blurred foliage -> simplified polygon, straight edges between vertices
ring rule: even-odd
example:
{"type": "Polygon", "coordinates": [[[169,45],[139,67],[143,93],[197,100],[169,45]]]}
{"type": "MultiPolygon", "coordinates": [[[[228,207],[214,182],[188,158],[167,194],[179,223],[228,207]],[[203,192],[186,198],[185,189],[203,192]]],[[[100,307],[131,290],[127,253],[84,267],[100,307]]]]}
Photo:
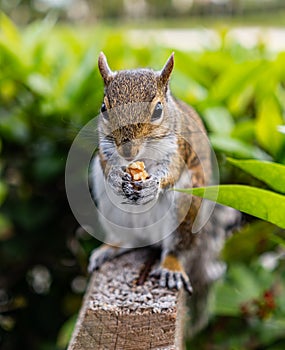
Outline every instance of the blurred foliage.
{"type": "MultiPolygon", "coordinates": [[[[101,49],[105,52],[113,69],[147,66],[160,70],[172,50],[158,45],[131,44],[127,31],[115,30],[105,27],[81,28],[56,25],[51,16],[42,22],[35,22],[24,29],[17,29],[11,21],[2,14],[0,18],[0,198],[1,211],[0,218],[0,342],[2,350],[23,349],[65,349],[86,285],[86,265],[89,252],[97,244],[75,221],[67,203],[64,186],[64,170],[67,153],[74,137],[83,125],[97,114],[102,101],[103,87],[97,68],[97,58],[101,49]]],[[[175,54],[176,63],[171,84],[174,94],[195,107],[203,117],[219,160],[222,183],[250,184],[266,189],[265,184],[226,161],[225,155],[237,158],[265,160],[285,165],[285,135],[278,131],[278,126],[284,124],[285,96],[285,52],[269,53],[262,42],[251,50],[227,39],[226,33],[222,31],[220,48],[199,52],[185,52],[177,50],[175,54]]],[[[209,327],[192,341],[191,348],[208,349],[282,349],[285,345],[285,306],[283,297],[285,285],[284,254],[285,231],[267,222],[250,220],[239,234],[233,236],[226,245],[223,255],[228,264],[228,272],[223,280],[216,283],[211,304],[212,319],[209,327]]]]}

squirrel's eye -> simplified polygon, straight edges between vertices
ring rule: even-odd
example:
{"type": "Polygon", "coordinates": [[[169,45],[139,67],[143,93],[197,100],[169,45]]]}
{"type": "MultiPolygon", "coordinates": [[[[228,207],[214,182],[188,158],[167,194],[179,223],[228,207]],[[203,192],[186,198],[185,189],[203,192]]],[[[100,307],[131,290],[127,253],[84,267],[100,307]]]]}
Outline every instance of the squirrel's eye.
{"type": "Polygon", "coordinates": [[[103,113],[107,111],[107,109],[105,103],[103,102],[101,106],[101,112],[103,113]]]}
{"type": "Polygon", "coordinates": [[[109,118],[106,106],[104,102],[103,102],[101,106],[101,112],[105,120],[108,120],[109,118]]]}
{"type": "Polygon", "coordinates": [[[157,103],[152,114],[151,120],[154,121],[155,121],[161,118],[163,110],[163,106],[162,106],[161,102],[157,102],[157,103]]]}

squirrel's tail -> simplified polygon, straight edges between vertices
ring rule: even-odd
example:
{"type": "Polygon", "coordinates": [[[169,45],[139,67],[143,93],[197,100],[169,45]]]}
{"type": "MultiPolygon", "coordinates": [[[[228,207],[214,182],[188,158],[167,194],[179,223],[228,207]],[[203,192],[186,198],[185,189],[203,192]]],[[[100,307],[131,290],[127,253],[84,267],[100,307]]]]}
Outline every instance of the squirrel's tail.
{"type": "Polygon", "coordinates": [[[203,229],[199,234],[198,250],[195,256],[190,257],[190,260],[187,264],[189,271],[188,271],[194,292],[188,303],[190,318],[187,329],[186,334],[188,338],[193,336],[207,325],[209,318],[209,297],[212,284],[224,274],[226,270],[226,264],[220,260],[220,253],[224,245],[225,240],[241,227],[242,219],[242,214],[233,208],[216,205],[212,217],[203,229]]]}

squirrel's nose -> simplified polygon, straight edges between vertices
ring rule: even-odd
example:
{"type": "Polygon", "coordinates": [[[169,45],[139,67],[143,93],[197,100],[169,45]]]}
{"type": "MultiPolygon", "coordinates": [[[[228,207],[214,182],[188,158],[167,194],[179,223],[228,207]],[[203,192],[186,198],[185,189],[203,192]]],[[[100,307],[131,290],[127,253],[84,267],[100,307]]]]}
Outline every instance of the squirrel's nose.
{"type": "Polygon", "coordinates": [[[138,149],[131,143],[133,142],[126,142],[121,145],[120,146],[118,149],[119,154],[123,157],[128,161],[130,161],[134,160],[134,159],[138,153],[138,149]]]}

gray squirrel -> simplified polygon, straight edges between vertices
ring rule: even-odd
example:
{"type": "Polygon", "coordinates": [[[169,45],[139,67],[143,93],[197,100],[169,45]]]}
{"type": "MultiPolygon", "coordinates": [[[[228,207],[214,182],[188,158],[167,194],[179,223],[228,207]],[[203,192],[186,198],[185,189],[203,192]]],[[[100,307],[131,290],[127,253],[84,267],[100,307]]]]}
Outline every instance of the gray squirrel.
{"type": "Polygon", "coordinates": [[[106,243],[92,253],[89,265],[89,272],[97,269],[107,260],[114,258],[130,249],[152,244],[161,248],[160,266],[151,274],[159,280],[161,286],[179,289],[184,288],[198,300],[195,306],[199,314],[199,303],[205,302],[210,284],[222,275],[226,266],[218,260],[225,239],[238,220],[239,215],[234,209],[217,206],[210,217],[197,232],[193,232],[193,226],[199,227],[199,221],[203,220],[203,214],[207,209],[207,205],[203,207],[201,198],[172,191],[171,188],[186,188],[206,186],[211,183],[212,172],[211,153],[206,131],[200,118],[193,108],[172,96],[169,86],[169,81],[174,65],[174,55],[172,54],[161,71],[146,69],[125,70],[113,72],[109,67],[105,55],[101,52],[98,62],[99,70],[104,82],[104,98],[98,123],[99,141],[99,151],[92,164],[92,179],[95,197],[101,216],[101,222],[106,234],[106,243]],[[145,180],[134,181],[127,171],[128,164],[143,160],[148,176],[145,180]]]}

